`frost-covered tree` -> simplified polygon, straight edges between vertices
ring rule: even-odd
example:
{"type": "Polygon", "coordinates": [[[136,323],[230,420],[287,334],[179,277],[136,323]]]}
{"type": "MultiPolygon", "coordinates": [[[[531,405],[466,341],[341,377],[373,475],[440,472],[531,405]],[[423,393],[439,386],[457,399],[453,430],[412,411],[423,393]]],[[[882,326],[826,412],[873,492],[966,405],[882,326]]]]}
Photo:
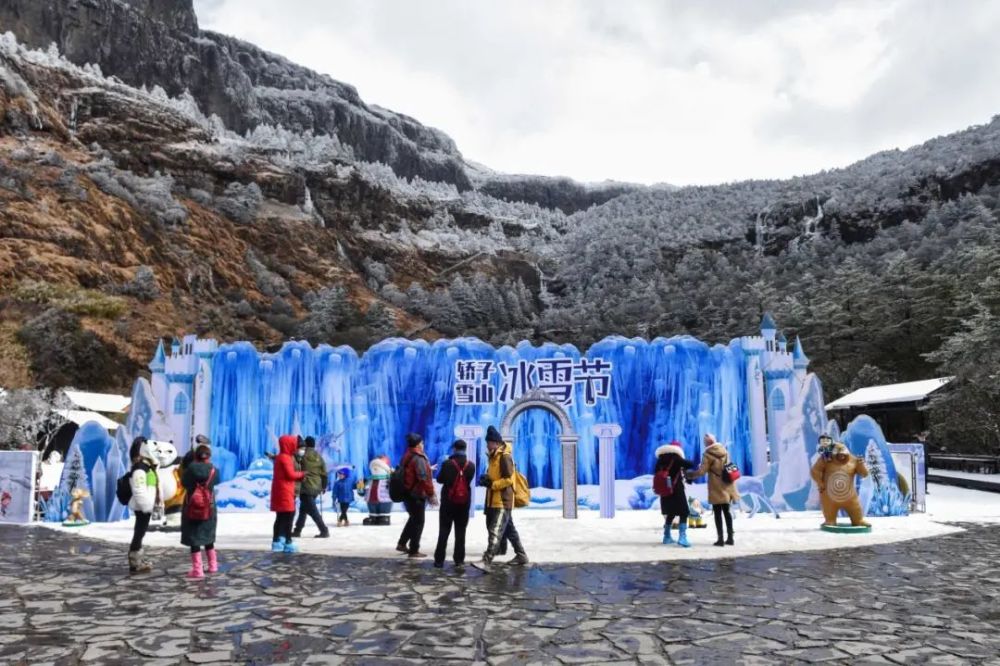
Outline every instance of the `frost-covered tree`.
{"type": "Polygon", "coordinates": [[[0,449],[19,449],[25,446],[44,450],[58,430],[66,421],[58,412],[71,409],[72,405],[61,390],[30,389],[16,389],[0,393],[0,449]]]}
{"type": "Polygon", "coordinates": [[[371,304],[364,318],[364,326],[368,331],[373,342],[398,335],[398,329],[395,318],[392,312],[381,303],[376,301],[371,304]]]}
{"type": "Polygon", "coordinates": [[[323,343],[336,343],[337,334],[357,325],[359,318],[358,310],[348,298],[346,289],[340,286],[333,286],[307,296],[306,301],[309,313],[299,324],[297,329],[299,337],[307,339],[314,344],[323,343]]]}

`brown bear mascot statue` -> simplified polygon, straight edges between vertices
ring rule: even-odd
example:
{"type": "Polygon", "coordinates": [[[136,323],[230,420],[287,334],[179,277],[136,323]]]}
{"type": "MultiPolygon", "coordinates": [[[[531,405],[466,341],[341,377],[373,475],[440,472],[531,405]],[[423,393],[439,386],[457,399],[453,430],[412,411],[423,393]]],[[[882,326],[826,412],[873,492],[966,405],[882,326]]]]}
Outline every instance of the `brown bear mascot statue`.
{"type": "Polygon", "coordinates": [[[869,473],[862,459],[853,456],[843,442],[836,442],[828,451],[823,451],[811,469],[811,475],[818,487],[821,506],[824,517],[824,525],[831,526],[836,525],[839,511],[843,509],[850,518],[852,526],[871,526],[864,519],[863,511],[855,487],[855,474],[866,478],[869,473]]]}

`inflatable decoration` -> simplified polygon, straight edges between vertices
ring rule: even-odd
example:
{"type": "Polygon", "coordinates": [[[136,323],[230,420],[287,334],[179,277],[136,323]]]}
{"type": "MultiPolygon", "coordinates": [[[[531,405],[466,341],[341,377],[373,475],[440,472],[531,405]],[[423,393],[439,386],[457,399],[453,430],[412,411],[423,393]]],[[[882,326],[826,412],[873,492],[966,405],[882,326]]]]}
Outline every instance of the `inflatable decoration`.
{"type": "Polygon", "coordinates": [[[855,475],[865,478],[869,474],[863,460],[852,455],[845,444],[838,442],[831,446],[828,442],[823,442],[821,437],[820,448],[820,455],[812,467],[811,474],[819,489],[821,507],[824,517],[823,530],[834,532],[869,532],[872,526],[864,520],[864,515],[855,485],[855,475]],[[851,527],[837,525],[837,517],[841,510],[845,511],[851,520],[851,527]]]}

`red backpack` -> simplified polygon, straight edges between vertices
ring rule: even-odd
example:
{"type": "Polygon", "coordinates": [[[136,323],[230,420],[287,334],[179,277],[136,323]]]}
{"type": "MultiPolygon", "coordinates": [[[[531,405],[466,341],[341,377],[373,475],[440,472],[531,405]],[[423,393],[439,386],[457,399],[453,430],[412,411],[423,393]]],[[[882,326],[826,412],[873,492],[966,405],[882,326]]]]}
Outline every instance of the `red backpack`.
{"type": "Polygon", "coordinates": [[[457,476],[449,488],[447,497],[450,503],[454,505],[461,505],[468,504],[470,500],[469,486],[464,477],[465,465],[459,465],[458,461],[453,458],[452,461],[458,471],[457,476]]]}
{"type": "Polygon", "coordinates": [[[206,481],[197,483],[193,492],[188,496],[184,511],[184,516],[190,520],[203,521],[211,518],[214,499],[213,494],[209,487],[214,477],[215,472],[215,468],[213,467],[206,481]]]}
{"type": "Polygon", "coordinates": [[[661,497],[670,497],[674,492],[675,482],[672,476],[673,465],[667,469],[664,469],[656,472],[653,479],[653,493],[661,497]]]}

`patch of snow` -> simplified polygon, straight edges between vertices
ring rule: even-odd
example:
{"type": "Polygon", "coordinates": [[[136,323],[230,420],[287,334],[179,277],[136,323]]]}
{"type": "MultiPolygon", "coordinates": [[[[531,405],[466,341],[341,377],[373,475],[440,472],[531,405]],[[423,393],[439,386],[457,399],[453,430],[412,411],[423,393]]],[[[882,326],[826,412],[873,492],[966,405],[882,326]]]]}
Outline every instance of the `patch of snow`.
{"type": "MultiPolygon", "coordinates": [[[[662,521],[658,511],[622,511],[612,519],[601,519],[597,511],[583,509],[578,520],[564,520],[559,509],[516,510],[514,519],[531,560],[538,563],[629,562],[716,559],[773,553],[852,548],[939,536],[962,530],[945,522],[1000,522],[1000,495],[932,484],[927,498],[928,512],[904,517],[872,518],[873,530],[870,534],[842,535],[820,531],[821,514],[812,511],[783,514],[781,520],[765,513],[749,518],[740,512],[735,515],[736,547],[714,548],[714,528],[689,529],[690,549],[661,545],[662,521]]],[[[405,519],[405,513],[394,509],[391,527],[361,526],[362,512],[350,510],[351,527],[332,529],[332,539],[301,538],[297,541],[305,553],[373,558],[399,558],[394,548],[405,519]]],[[[217,543],[224,554],[227,548],[268,551],[270,547],[273,513],[242,513],[238,515],[220,514],[217,543]]],[[[72,528],[71,532],[122,544],[131,541],[131,520],[72,528]]],[[[467,549],[470,559],[477,559],[487,543],[483,514],[478,510],[467,531],[467,549]]],[[[146,545],[182,548],[177,533],[148,533],[146,545]]],[[[437,523],[431,510],[422,537],[423,550],[429,553],[437,539],[437,523]]],[[[324,517],[332,522],[335,515],[329,495],[323,505],[324,517]]],[[[533,491],[534,498],[554,497],[551,502],[540,502],[550,507],[557,501],[551,492],[533,491]]],[[[311,537],[316,528],[308,522],[304,537],[311,537]]],[[[54,524],[43,524],[49,529],[70,530],[54,524]]]]}

